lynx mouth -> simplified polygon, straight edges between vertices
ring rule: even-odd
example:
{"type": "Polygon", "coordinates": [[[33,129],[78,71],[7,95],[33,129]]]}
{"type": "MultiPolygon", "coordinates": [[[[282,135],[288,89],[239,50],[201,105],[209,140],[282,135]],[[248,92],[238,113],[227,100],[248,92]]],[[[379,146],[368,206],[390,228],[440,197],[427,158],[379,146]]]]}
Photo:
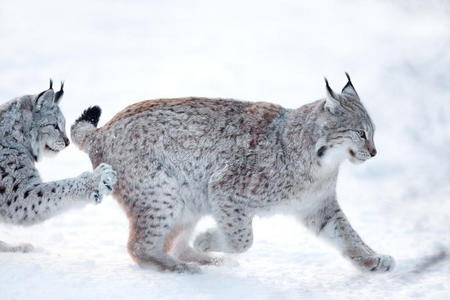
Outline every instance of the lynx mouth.
{"type": "Polygon", "coordinates": [[[59,151],[60,150],[56,150],[52,148],[47,145],[45,145],[44,149],[48,151],[55,152],[53,153],[58,153],[59,151]]]}
{"type": "Polygon", "coordinates": [[[366,159],[359,157],[357,155],[352,149],[348,149],[348,151],[350,155],[350,161],[354,162],[355,163],[361,163],[366,161],[366,159]]]}

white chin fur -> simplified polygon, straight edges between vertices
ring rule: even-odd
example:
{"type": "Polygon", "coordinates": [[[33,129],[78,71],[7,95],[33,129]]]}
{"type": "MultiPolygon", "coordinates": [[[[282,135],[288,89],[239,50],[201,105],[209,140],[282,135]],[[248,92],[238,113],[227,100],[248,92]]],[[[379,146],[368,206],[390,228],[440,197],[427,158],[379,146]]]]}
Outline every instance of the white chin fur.
{"type": "Polygon", "coordinates": [[[345,150],[337,148],[333,148],[331,149],[329,148],[325,153],[325,154],[322,160],[322,164],[329,167],[333,168],[337,166],[346,159],[346,157],[345,150]]]}
{"type": "Polygon", "coordinates": [[[38,161],[40,161],[42,158],[43,157],[51,158],[56,156],[59,152],[60,151],[55,151],[48,149],[50,148],[44,147],[43,146],[40,157],[38,157],[38,161]]]}
{"type": "Polygon", "coordinates": [[[354,164],[358,164],[357,165],[364,163],[362,162],[365,162],[365,160],[361,160],[356,158],[352,156],[349,156],[349,161],[354,164]]]}
{"type": "Polygon", "coordinates": [[[48,157],[50,158],[54,157],[59,153],[54,151],[49,150],[45,150],[42,152],[42,156],[44,157],[48,157]]]}

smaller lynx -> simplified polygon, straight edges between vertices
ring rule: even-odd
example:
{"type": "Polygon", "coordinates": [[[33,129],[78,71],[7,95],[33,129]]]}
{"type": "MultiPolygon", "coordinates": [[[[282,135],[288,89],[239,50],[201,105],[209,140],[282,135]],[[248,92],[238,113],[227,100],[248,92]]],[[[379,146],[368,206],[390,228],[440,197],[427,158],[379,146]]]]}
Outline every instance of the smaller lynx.
{"type": "Polygon", "coordinates": [[[347,158],[354,163],[360,163],[376,155],[373,138],[374,132],[372,121],[363,106],[347,74],[348,82],[340,94],[335,94],[326,82],[326,98],[293,110],[267,103],[254,103],[223,99],[192,98],[164,99],[141,102],[127,107],[101,128],[96,128],[100,113],[98,106],[87,109],[71,129],[72,140],[88,154],[94,166],[107,162],[118,172],[118,181],[114,194],[128,215],[130,223],[129,253],[141,266],[156,265],[167,270],[195,272],[200,270],[195,263],[208,264],[217,262],[206,252],[213,251],[236,253],[246,251],[253,243],[252,220],[255,215],[280,212],[293,215],[319,236],[329,241],[357,266],[363,270],[384,272],[393,268],[394,262],[392,257],[378,254],[365,244],[350,225],[336,200],[336,182],[340,163],[347,158]],[[217,223],[217,228],[200,234],[190,245],[191,235],[198,220],[205,215],[212,215],[217,223]]]}
{"type": "MultiPolygon", "coordinates": [[[[116,174],[109,165],[101,164],[92,172],[86,172],[75,178],[43,183],[34,164],[45,154],[55,154],[62,150],[70,144],[65,132],[65,119],[58,106],[63,94],[63,83],[59,92],[54,93],[50,80],[50,88],[37,95],[28,95],[16,98],[0,106],[0,221],[23,225],[29,225],[43,221],[69,208],[90,202],[99,203],[104,195],[110,194],[116,179],[116,174]]],[[[29,244],[15,245],[9,245],[4,242],[0,241],[0,252],[8,252],[14,251],[29,252],[33,247],[29,244]]]]}

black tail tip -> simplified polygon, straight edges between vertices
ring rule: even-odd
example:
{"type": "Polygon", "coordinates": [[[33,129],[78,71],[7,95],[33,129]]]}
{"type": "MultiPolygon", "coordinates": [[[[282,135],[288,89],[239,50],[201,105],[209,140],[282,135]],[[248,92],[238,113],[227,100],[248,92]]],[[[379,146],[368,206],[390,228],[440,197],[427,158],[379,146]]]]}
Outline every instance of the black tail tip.
{"type": "Polygon", "coordinates": [[[84,111],[80,117],[76,120],[76,123],[83,121],[89,122],[90,123],[97,127],[98,122],[101,114],[101,108],[98,106],[92,106],[94,107],[90,107],[84,111]]]}

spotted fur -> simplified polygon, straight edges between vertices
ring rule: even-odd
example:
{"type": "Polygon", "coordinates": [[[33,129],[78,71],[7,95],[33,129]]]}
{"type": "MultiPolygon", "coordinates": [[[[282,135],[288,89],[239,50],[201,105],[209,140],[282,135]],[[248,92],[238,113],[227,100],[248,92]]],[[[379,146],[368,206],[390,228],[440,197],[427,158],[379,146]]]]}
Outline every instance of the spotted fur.
{"type": "MultiPolygon", "coordinates": [[[[50,88],[37,95],[28,95],[16,98],[0,106],[0,221],[21,225],[31,225],[45,220],[71,207],[78,206],[90,202],[100,202],[103,196],[110,193],[116,180],[116,175],[109,165],[103,164],[99,166],[92,172],[86,172],[77,177],[51,182],[42,182],[35,164],[44,154],[55,154],[62,150],[70,144],[65,132],[65,120],[58,105],[63,95],[63,84],[59,91],[54,93],[51,81],[50,88]]],[[[11,251],[29,251],[33,248],[27,244],[14,246],[0,241],[0,252],[11,251]]]]}
{"type": "Polygon", "coordinates": [[[246,251],[253,243],[252,220],[255,215],[281,212],[294,215],[316,234],[332,242],[349,259],[364,270],[386,271],[393,267],[392,257],[378,255],[366,245],[352,228],[337,203],[335,190],[339,164],[346,158],[359,163],[374,155],[373,125],[350,81],[340,94],[335,94],[327,84],[327,98],[292,110],[270,103],[255,103],[224,99],[192,98],[164,99],[146,101],[130,105],[99,129],[88,121],[78,121],[72,127],[72,139],[82,149],[88,153],[94,167],[104,162],[112,165],[119,175],[117,187],[114,194],[128,215],[130,223],[129,253],[141,266],[156,265],[168,270],[197,272],[198,266],[188,262],[211,263],[216,262],[205,252],[214,251],[237,253],[246,251]],[[211,214],[217,222],[217,228],[197,236],[192,247],[189,243],[193,229],[199,218],[211,214]]]}

